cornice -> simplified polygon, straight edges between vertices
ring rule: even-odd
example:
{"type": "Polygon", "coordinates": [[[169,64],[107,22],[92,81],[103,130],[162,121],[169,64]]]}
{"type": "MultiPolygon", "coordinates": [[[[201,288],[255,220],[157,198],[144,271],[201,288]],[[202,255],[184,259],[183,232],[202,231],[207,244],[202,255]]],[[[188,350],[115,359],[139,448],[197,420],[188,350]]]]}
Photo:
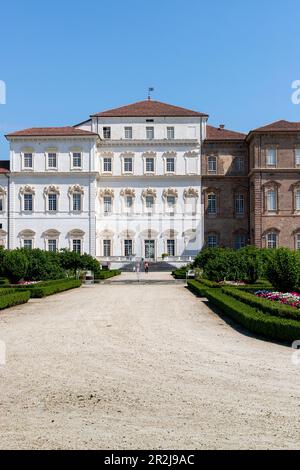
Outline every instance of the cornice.
{"type": "Polygon", "coordinates": [[[107,147],[120,147],[120,146],[124,147],[145,146],[154,147],[158,145],[161,146],[169,147],[187,145],[196,147],[200,146],[200,142],[196,139],[171,139],[173,140],[165,139],[132,139],[108,140],[97,142],[97,148],[102,149],[100,148],[107,147]]]}

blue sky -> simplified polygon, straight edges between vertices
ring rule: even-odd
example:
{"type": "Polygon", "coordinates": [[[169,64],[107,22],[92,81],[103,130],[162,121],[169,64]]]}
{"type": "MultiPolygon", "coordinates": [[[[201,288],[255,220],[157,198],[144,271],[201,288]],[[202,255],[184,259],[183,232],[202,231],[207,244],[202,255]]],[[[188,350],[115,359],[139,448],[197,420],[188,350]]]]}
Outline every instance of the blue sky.
{"type": "Polygon", "coordinates": [[[7,132],[28,127],[74,124],[87,118],[89,114],[146,98],[149,85],[156,87],[152,98],[208,113],[212,124],[225,123],[227,128],[244,131],[281,118],[300,121],[300,107],[291,103],[291,83],[300,78],[299,53],[300,2],[296,0],[252,0],[242,2],[237,0],[111,0],[91,0],[84,2],[65,0],[42,2],[35,0],[7,0],[1,3],[0,52],[0,79],[5,81],[7,89],[7,104],[0,106],[0,158],[8,158],[8,146],[3,136],[7,132]]]}

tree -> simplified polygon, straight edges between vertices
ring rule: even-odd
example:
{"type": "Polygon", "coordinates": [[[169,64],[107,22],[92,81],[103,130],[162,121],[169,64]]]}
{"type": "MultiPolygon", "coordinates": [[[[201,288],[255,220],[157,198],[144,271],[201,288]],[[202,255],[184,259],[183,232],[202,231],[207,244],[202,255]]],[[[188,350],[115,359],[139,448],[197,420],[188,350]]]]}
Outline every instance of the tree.
{"type": "Polygon", "coordinates": [[[274,255],[269,261],[267,268],[267,275],[268,279],[275,288],[279,290],[286,291],[297,290],[299,286],[300,272],[300,258],[298,254],[291,250],[287,248],[280,248],[274,251],[274,255]]]}
{"type": "Polygon", "coordinates": [[[25,253],[19,249],[9,251],[5,251],[3,262],[4,271],[7,276],[11,282],[15,283],[26,277],[28,270],[29,263],[25,253]]]}

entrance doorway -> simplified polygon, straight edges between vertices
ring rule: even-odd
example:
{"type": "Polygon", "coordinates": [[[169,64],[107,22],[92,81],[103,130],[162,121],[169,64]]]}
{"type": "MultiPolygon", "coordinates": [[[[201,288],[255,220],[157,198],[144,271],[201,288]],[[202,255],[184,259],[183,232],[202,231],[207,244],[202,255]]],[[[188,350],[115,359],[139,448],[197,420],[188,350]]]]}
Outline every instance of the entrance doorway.
{"type": "Polygon", "coordinates": [[[145,259],[155,259],[155,241],[153,240],[146,240],[144,241],[145,245],[145,259]]]}

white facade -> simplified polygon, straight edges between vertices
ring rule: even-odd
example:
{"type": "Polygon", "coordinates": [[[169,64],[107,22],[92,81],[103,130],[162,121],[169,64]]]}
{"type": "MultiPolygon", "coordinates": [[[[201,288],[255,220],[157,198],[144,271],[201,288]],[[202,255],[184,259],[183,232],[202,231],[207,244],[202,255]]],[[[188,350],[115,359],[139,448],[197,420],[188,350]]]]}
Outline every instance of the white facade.
{"type": "Polygon", "coordinates": [[[203,243],[203,213],[201,201],[201,144],[205,136],[206,119],[198,116],[176,117],[93,117],[73,128],[95,133],[83,136],[44,136],[16,135],[8,136],[10,143],[10,163],[9,188],[6,175],[0,174],[0,187],[7,193],[5,199],[9,196],[10,204],[9,219],[4,211],[0,214],[3,231],[9,232],[9,239],[4,242],[9,249],[24,246],[46,249],[76,248],[95,256],[102,262],[108,262],[113,266],[119,266],[129,261],[134,256],[158,261],[167,255],[170,261],[185,261],[196,255],[203,243]]]}

